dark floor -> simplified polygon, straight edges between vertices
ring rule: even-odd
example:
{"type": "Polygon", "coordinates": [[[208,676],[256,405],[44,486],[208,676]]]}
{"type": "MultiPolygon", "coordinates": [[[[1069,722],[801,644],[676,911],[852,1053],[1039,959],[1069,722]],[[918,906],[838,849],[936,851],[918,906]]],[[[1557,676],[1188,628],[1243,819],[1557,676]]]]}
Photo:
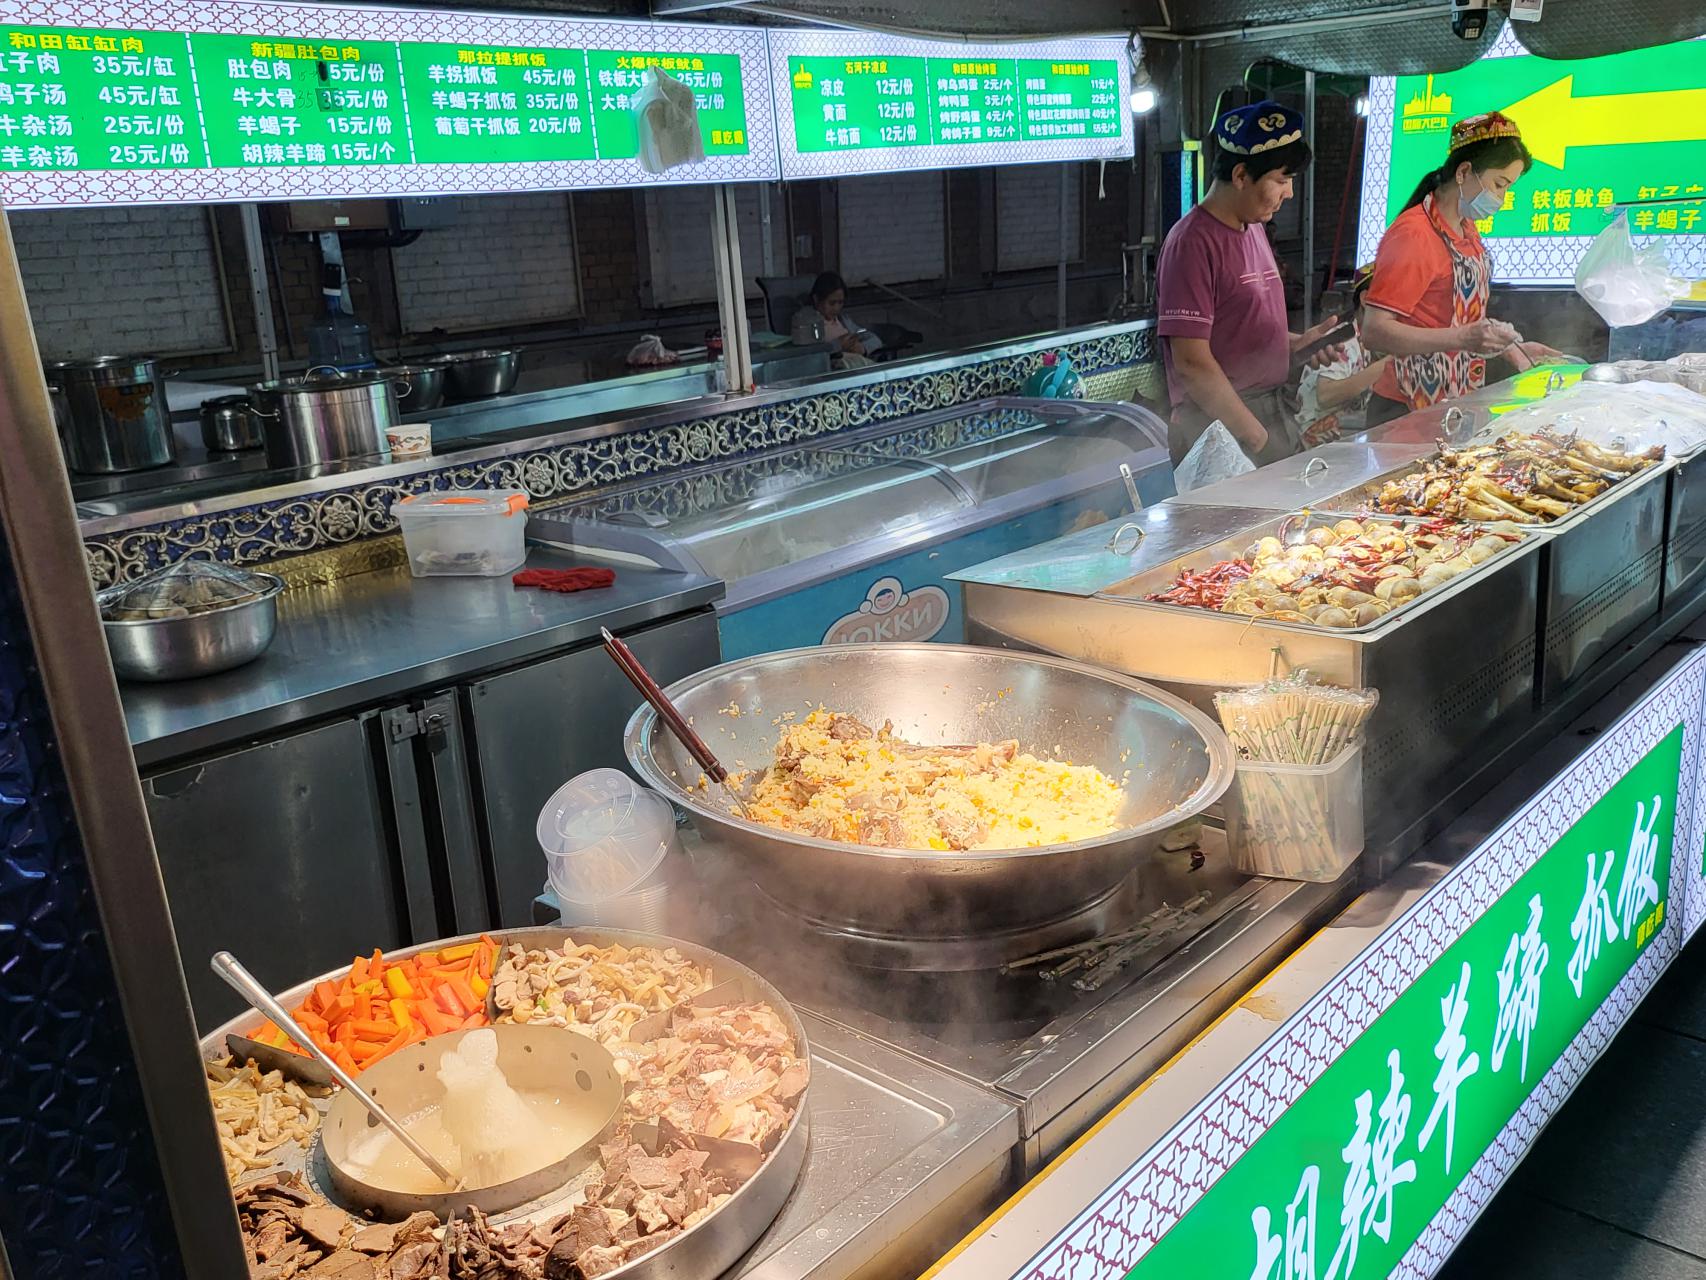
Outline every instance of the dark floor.
{"type": "Polygon", "coordinates": [[[1441,1280],[1706,1280],[1706,938],[1697,939],[1684,953],[1598,1063],[1439,1276],[1441,1280]]]}

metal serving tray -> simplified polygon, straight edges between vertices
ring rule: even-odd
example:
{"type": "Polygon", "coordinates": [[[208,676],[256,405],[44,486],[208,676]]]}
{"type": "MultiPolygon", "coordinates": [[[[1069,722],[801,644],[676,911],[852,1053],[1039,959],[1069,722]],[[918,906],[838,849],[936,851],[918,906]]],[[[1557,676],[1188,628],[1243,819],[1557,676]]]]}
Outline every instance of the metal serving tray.
{"type": "Polygon", "coordinates": [[[1137,599],[1170,583],[1181,569],[1199,568],[1242,552],[1255,538],[1279,531],[1282,519],[1271,519],[1083,598],[969,580],[963,586],[971,642],[1040,649],[1097,663],[1160,683],[1209,710],[1214,690],[1259,682],[1277,674],[1305,668],[1328,683],[1376,687],[1382,699],[1370,723],[1364,754],[1365,785],[1384,802],[1371,818],[1370,849],[1428,811],[1441,790],[1456,784],[1492,738],[1513,733],[1533,718],[1541,560],[1549,539],[1529,536],[1472,570],[1400,607],[1367,628],[1337,629],[1263,620],[1137,599]]]}

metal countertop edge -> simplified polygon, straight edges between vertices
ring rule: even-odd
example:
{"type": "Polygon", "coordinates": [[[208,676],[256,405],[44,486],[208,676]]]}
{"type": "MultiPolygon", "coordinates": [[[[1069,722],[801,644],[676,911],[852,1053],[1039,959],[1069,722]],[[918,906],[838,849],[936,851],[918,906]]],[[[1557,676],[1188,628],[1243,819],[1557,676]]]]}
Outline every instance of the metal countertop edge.
{"type": "Polygon", "coordinates": [[[597,614],[489,645],[448,654],[441,658],[316,693],[211,719],[190,728],[148,736],[127,724],[138,769],[144,771],[185,758],[294,727],[341,712],[351,712],[404,693],[465,681],[469,678],[583,644],[596,636],[601,626],[620,631],[706,607],[722,597],[723,583],[707,582],[606,613],[597,614]]]}

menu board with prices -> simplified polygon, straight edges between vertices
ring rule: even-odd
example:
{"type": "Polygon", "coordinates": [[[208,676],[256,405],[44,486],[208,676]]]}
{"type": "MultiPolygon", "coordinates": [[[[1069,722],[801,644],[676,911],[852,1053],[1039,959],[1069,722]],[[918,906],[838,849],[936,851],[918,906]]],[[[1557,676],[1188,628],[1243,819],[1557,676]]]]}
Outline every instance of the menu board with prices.
{"type": "Polygon", "coordinates": [[[86,25],[108,14],[69,0],[12,0],[11,14],[45,18],[39,25],[0,25],[0,198],[13,208],[165,201],[307,199],[777,179],[778,172],[762,30],[419,10],[271,5],[189,0],[167,12],[137,9],[122,28],[86,25]],[[653,175],[640,167],[636,105],[651,67],[688,85],[696,96],[707,161],[653,175]],[[171,21],[177,30],[148,30],[156,21],[171,21]]]}
{"type": "Polygon", "coordinates": [[[1130,69],[1123,42],[1113,39],[978,47],[846,33],[771,32],[771,72],[777,83],[778,128],[784,177],[825,177],[909,168],[1105,158],[1132,154],[1134,136],[1123,93],[1130,69]]]}

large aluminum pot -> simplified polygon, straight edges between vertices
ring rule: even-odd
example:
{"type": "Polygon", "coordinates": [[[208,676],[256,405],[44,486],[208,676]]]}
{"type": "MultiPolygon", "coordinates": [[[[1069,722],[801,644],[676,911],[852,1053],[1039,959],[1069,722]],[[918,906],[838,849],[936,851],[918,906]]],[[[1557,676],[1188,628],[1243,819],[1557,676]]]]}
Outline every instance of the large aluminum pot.
{"type": "Polygon", "coordinates": [[[64,393],[66,412],[63,442],[72,471],[109,475],[168,465],[177,459],[164,382],[154,359],[103,355],[93,359],[66,361],[56,367],[55,378],[64,393]]]}
{"type": "Polygon", "coordinates": [[[1234,752],[1219,727],[1185,702],[1139,681],[1074,661],[965,646],[873,643],[791,650],[734,661],[675,683],[667,692],[729,769],[762,769],[772,758],[780,718],[822,705],[877,725],[890,720],[898,737],[923,744],[1018,740],[1022,749],[1094,766],[1126,784],[1127,800],[1120,829],[1101,838],[1033,849],[955,853],[890,850],[811,838],[744,821],[715,788],[698,787],[702,771],[647,706],[635,713],[626,729],[626,755],[641,779],[685,809],[702,834],[739,862],[761,890],[790,910],[826,928],[883,938],[928,940],[976,937],[1063,921],[1105,898],[1152,853],[1165,830],[1210,806],[1226,791],[1234,775],[1234,752]]]}
{"type": "Polygon", "coordinates": [[[268,464],[275,467],[299,467],[356,458],[380,457],[387,455],[386,430],[400,424],[397,385],[388,375],[376,372],[346,374],[312,371],[305,376],[259,383],[250,388],[250,400],[261,421],[268,464]]]}
{"type": "Polygon", "coordinates": [[[444,401],[445,391],[446,367],[441,364],[411,364],[391,367],[385,370],[386,375],[398,383],[399,409],[404,414],[431,410],[439,407],[444,401]]]}
{"type": "Polygon", "coordinates": [[[447,375],[446,390],[453,401],[481,399],[507,394],[514,386],[520,372],[522,353],[519,349],[486,349],[434,357],[431,363],[444,367],[447,375]]]}

